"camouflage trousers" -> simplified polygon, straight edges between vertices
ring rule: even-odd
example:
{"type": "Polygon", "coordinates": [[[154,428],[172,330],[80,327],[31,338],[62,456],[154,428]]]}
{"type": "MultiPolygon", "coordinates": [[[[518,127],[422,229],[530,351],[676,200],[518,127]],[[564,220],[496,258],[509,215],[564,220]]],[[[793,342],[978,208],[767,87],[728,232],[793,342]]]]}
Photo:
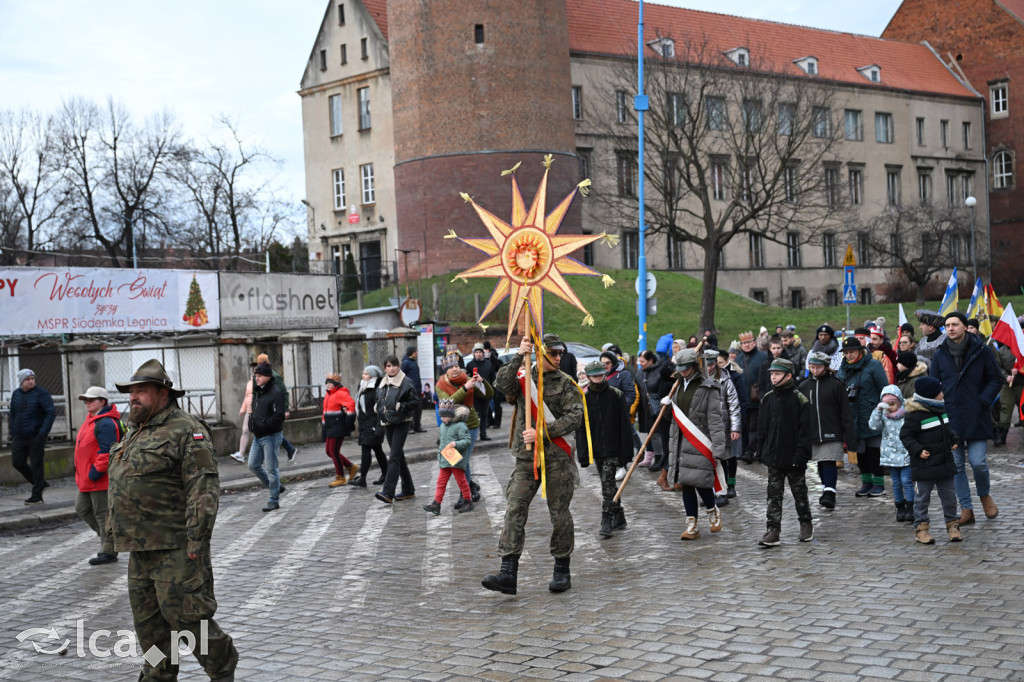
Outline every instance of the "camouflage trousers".
{"type": "Polygon", "coordinates": [[[602,493],[602,514],[612,514],[622,509],[621,503],[613,500],[618,488],[618,483],[615,479],[616,472],[619,467],[618,462],[612,458],[607,458],[594,461],[599,470],[602,493]]]}
{"type": "MultiPolygon", "coordinates": [[[[549,552],[556,558],[569,558],[574,548],[574,523],[569,508],[579,476],[574,458],[568,456],[560,449],[554,447],[546,453],[546,500],[552,527],[549,552]]],[[[499,556],[521,556],[525,541],[525,531],[530,505],[540,486],[540,479],[534,480],[532,460],[517,458],[511,477],[505,488],[507,504],[503,527],[498,546],[499,556]]]]}
{"type": "Polygon", "coordinates": [[[806,467],[802,467],[790,469],[779,469],[768,466],[767,505],[767,529],[781,530],[782,512],[782,503],[785,490],[785,484],[787,480],[794,500],[798,518],[801,523],[809,523],[813,520],[808,500],[808,491],[805,478],[806,467]]]}
{"type": "Polygon", "coordinates": [[[212,620],[217,608],[213,587],[213,573],[208,549],[196,560],[189,559],[184,548],[131,552],[128,569],[128,589],[140,654],[145,655],[153,645],[166,656],[155,665],[145,662],[139,678],[140,682],[172,682],[177,680],[178,665],[171,662],[170,655],[177,642],[171,640],[171,631],[190,632],[194,637],[195,647],[193,653],[209,676],[214,680],[231,675],[237,666],[238,654],[231,638],[212,620]],[[205,643],[200,639],[204,628],[207,634],[205,643]]]}

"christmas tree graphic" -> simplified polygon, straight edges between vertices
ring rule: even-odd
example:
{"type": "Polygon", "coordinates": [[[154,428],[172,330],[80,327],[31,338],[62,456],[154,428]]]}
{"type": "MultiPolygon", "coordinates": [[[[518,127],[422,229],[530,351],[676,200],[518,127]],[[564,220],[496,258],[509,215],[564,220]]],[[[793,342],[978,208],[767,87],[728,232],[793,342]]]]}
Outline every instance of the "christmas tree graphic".
{"type": "Polygon", "coordinates": [[[208,315],[200,287],[194,274],[191,283],[185,311],[182,319],[191,326],[196,327],[200,327],[204,325],[208,322],[208,315]]]}

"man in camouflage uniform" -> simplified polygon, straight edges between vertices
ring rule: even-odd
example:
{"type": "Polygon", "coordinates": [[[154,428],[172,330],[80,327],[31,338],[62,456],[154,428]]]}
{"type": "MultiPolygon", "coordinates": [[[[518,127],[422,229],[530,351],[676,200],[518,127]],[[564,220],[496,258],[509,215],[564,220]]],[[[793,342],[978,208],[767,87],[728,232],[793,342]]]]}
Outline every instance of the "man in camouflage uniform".
{"type": "Polygon", "coordinates": [[[137,638],[146,661],[138,679],[143,682],[176,681],[179,666],[169,658],[177,647],[171,632],[190,632],[194,637],[196,657],[213,680],[233,680],[238,655],[230,636],[223,632],[213,619],[216,608],[209,546],[219,503],[219,479],[211,435],[206,423],[178,408],[176,401],[185,391],[175,390],[162,365],[154,359],[143,364],[128,382],[115,384],[119,391],[130,394],[130,431],[111,449],[109,467],[109,504],[106,532],[116,551],[130,551],[128,587],[137,638]]]}
{"type": "MultiPolygon", "coordinates": [[[[553,527],[549,550],[555,558],[554,574],[548,588],[554,592],[563,592],[571,587],[569,564],[574,545],[574,526],[569,507],[579,475],[572,451],[568,454],[551,440],[563,439],[573,451],[574,433],[583,421],[583,401],[577,385],[565,374],[559,371],[559,362],[567,347],[556,334],[545,334],[539,362],[543,369],[544,402],[554,418],[547,422],[544,443],[547,504],[553,527]]],[[[515,460],[515,467],[505,490],[507,505],[503,528],[498,547],[502,562],[499,573],[486,576],[481,583],[485,588],[508,594],[516,594],[518,562],[524,547],[526,525],[530,504],[541,485],[539,478],[535,478],[534,457],[535,428],[526,428],[524,395],[518,376],[523,360],[535,349],[527,336],[522,340],[517,354],[497,373],[496,386],[505,396],[516,400],[516,407],[512,449],[515,460]]],[[[538,367],[534,366],[531,373],[536,385],[538,375],[538,367]]],[[[538,418],[537,412],[531,408],[534,421],[538,418]]]]}

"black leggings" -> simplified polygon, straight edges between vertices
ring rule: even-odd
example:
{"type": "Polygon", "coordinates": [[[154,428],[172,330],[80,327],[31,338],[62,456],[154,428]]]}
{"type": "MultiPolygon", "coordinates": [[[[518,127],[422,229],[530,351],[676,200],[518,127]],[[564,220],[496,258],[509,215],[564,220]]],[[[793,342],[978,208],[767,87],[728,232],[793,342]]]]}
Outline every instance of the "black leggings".
{"type": "Polygon", "coordinates": [[[366,477],[372,465],[372,456],[375,455],[382,473],[386,475],[388,465],[386,456],[383,451],[382,444],[370,445],[361,445],[361,471],[364,477],[366,477]]]}
{"type": "Polygon", "coordinates": [[[394,497],[399,481],[401,482],[401,495],[415,494],[415,487],[404,454],[404,446],[410,425],[409,421],[396,424],[386,424],[385,429],[385,437],[389,445],[390,450],[385,482],[382,491],[387,497],[394,497]]]}
{"type": "Polygon", "coordinates": [[[883,476],[883,469],[880,463],[880,447],[876,447],[866,446],[864,450],[857,454],[858,466],[862,474],[869,474],[879,476],[883,476]]]}

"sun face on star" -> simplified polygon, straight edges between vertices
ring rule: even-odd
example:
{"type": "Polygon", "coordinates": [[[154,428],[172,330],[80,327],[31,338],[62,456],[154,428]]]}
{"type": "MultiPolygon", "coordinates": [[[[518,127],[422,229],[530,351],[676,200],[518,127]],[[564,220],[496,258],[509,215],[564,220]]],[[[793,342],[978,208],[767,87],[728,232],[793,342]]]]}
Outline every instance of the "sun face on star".
{"type": "Polygon", "coordinates": [[[566,196],[550,213],[546,213],[546,197],[548,174],[546,170],[531,206],[527,209],[516,179],[512,172],[512,219],[507,222],[479,206],[468,195],[462,194],[473,206],[489,234],[487,238],[458,238],[463,242],[485,253],[487,257],[475,266],[456,275],[456,279],[492,277],[499,279],[478,321],[482,322],[501,302],[510,297],[507,342],[526,307],[536,329],[542,329],[542,293],[548,291],[584,312],[588,321],[592,319],[583,304],[565,279],[565,275],[601,276],[598,272],[568,255],[601,238],[605,235],[556,235],[578,189],[566,196]]]}

